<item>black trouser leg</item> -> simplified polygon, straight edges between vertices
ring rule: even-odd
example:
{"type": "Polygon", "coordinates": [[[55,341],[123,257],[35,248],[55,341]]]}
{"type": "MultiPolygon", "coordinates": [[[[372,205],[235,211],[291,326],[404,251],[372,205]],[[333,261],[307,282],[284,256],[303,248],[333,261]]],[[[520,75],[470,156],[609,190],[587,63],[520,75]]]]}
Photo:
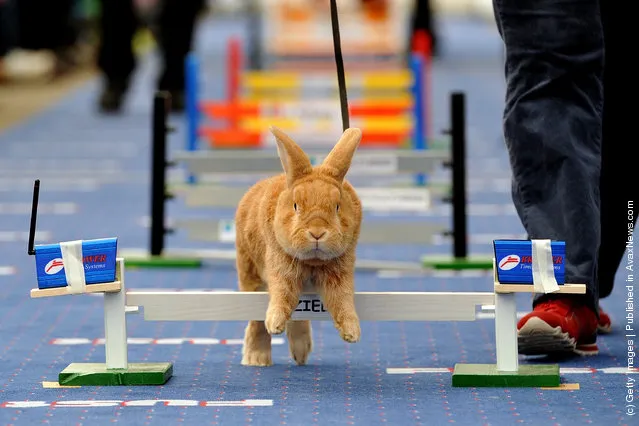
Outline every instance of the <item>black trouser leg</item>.
{"type": "Polygon", "coordinates": [[[432,7],[431,0],[416,0],[415,5],[415,9],[412,24],[412,34],[414,34],[416,30],[422,29],[427,31],[431,39],[431,54],[436,55],[438,46],[437,42],[438,38],[437,32],[435,26],[434,11],[432,7]]]}
{"type": "Polygon", "coordinates": [[[136,63],[132,45],[133,36],[138,27],[138,23],[132,0],[102,0],[102,11],[100,21],[102,34],[98,57],[98,65],[103,74],[107,85],[123,91],[128,85],[129,79],[135,67],[136,63]]]}
{"type": "Polygon", "coordinates": [[[185,59],[192,47],[195,25],[198,14],[203,6],[202,0],[165,0],[160,13],[157,38],[160,49],[163,55],[163,66],[158,85],[159,90],[180,91],[184,89],[185,81],[185,59]]]}
{"type": "Polygon", "coordinates": [[[625,105],[628,89],[625,82],[631,82],[634,77],[627,74],[632,70],[628,65],[627,55],[622,46],[627,40],[627,26],[622,21],[625,11],[606,0],[600,0],[600,6],[604,30],[605,50],[603,129],[602,164],[601,175],[601,242],[598,263],[598,275],[600,298],[607,297],[612,292],[615,276],[621,264],[622,268],[626,266],[623,260],[630,230],[628,224],[632,223],[633,230],[637,213],[633,210],[638,198],[639,187],[635,178],[636,159],[630,146],[635,127],[626,111],[629,106],[625,105]],[[632,210],[630,219],[628,210],[632,210]],[[634,204],[629,209],[629,202],[634,204]]]}
{"type": "MultiPolygon", "coordinates": [[[[507,91],[504,115],[504,133],[513,176],[513,201],[523,225],[531,239],[548,239],[566,242],[566,281],[570,283],[585,283],[588,295],[580,298],[596,312],[598,301],[597,263],[600,240],[600,186],[604,51],[603,33],[598,0],[494,0],[495,12],[500,32],[506,47],[506,69],[507,91]]],[[[552,296],[536,297],[537,302],[552,296]]]]}

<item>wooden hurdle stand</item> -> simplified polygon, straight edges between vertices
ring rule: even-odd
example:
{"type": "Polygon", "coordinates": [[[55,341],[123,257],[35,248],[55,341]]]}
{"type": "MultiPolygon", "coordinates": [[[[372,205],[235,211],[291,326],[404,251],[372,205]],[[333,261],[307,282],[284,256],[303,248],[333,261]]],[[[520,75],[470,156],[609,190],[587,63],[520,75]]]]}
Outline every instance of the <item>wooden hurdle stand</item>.
{"type": "MultiPolygon", "coordinates": [[[[118,257],[116,280],[112,283],[86,285],[86,293],[104,293],[105,363],[72,363],[58,375],[59,384],[65,386],[105,386],[164,385],[173,374],[173,364],[168,362],[130,363],[128,357],[126,314],[142,312],[146,321],[235,321],[264,320],[269,301],[267,292],[146,291],[128,290],[125,285],[125,260],[118,257]]],[[[356,309],[361,321],[475,321],[478,306],[495,304],[496,364],[456,364],[452,378],[452,386],[459,387],[558,387],[560,383],[559,365],[520,365],[518,357],[516,305],[515,300],[516,293],[534,293],[534,286],[525,284],[499,284],[495,271],[494,290],[489,292],[359,292],[355,294],[356,309]]],[[[295,311],[292,320],[332,321],[330,314],[317,308],[315,312],[295,311]]],[[[68,287],[50,289],[31,289],[31,298],[72,295],[68,287]]],[[[575,284],[560,285],[559,293],[585,294],[585,285],[575,284]]],[[[311,306],[322,306],[320,296],[312,293],[303,293],[300,304],[310,300],[311,306]]]]}

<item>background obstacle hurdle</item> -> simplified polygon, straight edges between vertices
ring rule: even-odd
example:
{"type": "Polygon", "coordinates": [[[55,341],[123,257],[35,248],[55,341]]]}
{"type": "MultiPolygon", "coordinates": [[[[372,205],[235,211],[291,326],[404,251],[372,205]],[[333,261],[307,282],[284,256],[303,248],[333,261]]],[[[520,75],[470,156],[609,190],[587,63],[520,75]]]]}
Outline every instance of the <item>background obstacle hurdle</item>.
{"type": "MultiPolygon", "coordinates": [[[[324,146],[340,134],[341,128],[336,81],[331,75],[315,72],[306,73],[262,71],[243,72],[241,47],[238,40],[230,40],[228,45],[227,74],[227,99],[223,101],[204,101],[200,99],[199,60],[193,52],[186,58],[186,102],[187,132],[186,149],[193,151],[199,148],[200,139],[206,139],[211,148],[247,148],[272,147],[267,125],[276,125],[307,146],[324,146]]],[[[407,144],[415,149],[426,149],[428,145],[428,118],[430,109],[427,103],[429,71],[427,59],[422,55],[416,54],[412,56],[410,69],[385,71],[351,72],[346,76],[349,89],[349,105],[354,127],[363,129],[362,147],[399,147],[407,144]]]]}
{"type": "MultiPolygon", "coordinates": [[[[252,59],[252,67],[287,68],[308,69],[309,66],[313,68],[334,69],[334,60],[331,40],[329,2],[277,0],[253,0],[252,5],[253,12],[249,31],[251,43],[252,59]],[[293,39],[289,34],[297,34],[293,39]]],[[[365,4],[358,0],[339,1],[341,37],[345,63],[349,69],[362,68],[395,68],[403,61],[403,53],[407,51],[409,39],[405,31],[410,25],[412,1],[403,0],[389,0],[372,4],[365,4]]]]}
{"type": "MultiPolygon", "coordinates": [[[[379,165],[386,165],[385,174],[404,173],[430,174],[440,165],[447,165],[453,169],[453,196],[446,199],[453,204],[452,230],[448,231],[446,227],[423,221],[375,221],[364,219],[360,242],[364,244],[431,244],[435,235],[447,235],[453,237],[453,252],[451,257],[424,256],[422,263],[359,259],[358,268],[364,269],[419,270],[424,267],[438,269],[489,269],[493,266],[490,258],[468,256],[467,239],[465,156],[465,132],[459,128],[465,126],[464,96],[460,93],[451,96],[451,114],[453,142],[453,163],[443,152],[402,150],[390,151],[364,150],[358,153],[354,159],[350,175],[367,177],[380,173],[379,165]],[[378,168],[374,172],[371,166],[376,164],[378,168]]],[[[190,249],[165,249],[165,235],[174,231],[166,227],[165,201],[174,197],[166,192],[166,167],[178,163],[185,165],[189,174],[204,183],[208,174],[274,174],[281,173],[281,163],[275,152],[261,151],[245,151],[187,152],[177,153],[169,162],[166,151],[166,95],[158,95],[155,102],[154,123],[150,245],[148,250],[126,249],[120,251],[130,266],[185,267],[200,267],[203,260],[228,262],[235,260],[235,251],[231,249],[196,250],[190,249]]],[[[433,190],[422,187],[412,188],[374,188],[362,186],[357,188],[366,210],[405,211],[420,212],[430,207],[433,190]]],[[[174,189],[190,207],[221,207],[234,209],[246,190],[247,186],[227,186],[198,183],[174,189]]],[[[234,242],[235,233],[233,221],[229,219],[212,219],[208,216],[204,219],[184,219],[175,221],[175,227],[185,229],[192,240],[228,243],[234,242]]],[[[311,160],[319,164],[323,154],[311,153],[311,160]]]]}
{"type": "MultiPolygon", "coordinates": [[[[142,312],[146,321],[237,321],[264,320],[269,298],[266,292],[151,291],[126,290],[123,258],[117,258],[117,277],[113,288],[104,292],[105,342],[105,363],[71,363],[58,376],[59,384],[65,386],[109,386],[164,385],[173,374],[173,364],[168,362],[130,363],[128,359],[126,314],[142,312]]],[[[556,387],[560,385],[559,365],[519,365],[517,343],[515,295],[520,292],[533,292],[533,286],[522,284],[499,284],[495,271],[494,292],[359,292],[355,294],[356,308],[361,321],[475,321],[478,306],[495,304],[496,364],[456,364],[452,378],[452,385],[456,387],[556,387]]],[[[303,293],[292,320],[332,321],[330,314],[324,310],[321,299],[317,294],[303,293]]],[[[585,294],[585,285],[565,284],[559,287],[561,292],[585,294]]],[[[31,298],[69,295],[69,291],[53,293],[48,290],[31,290],[31,298]]]]}

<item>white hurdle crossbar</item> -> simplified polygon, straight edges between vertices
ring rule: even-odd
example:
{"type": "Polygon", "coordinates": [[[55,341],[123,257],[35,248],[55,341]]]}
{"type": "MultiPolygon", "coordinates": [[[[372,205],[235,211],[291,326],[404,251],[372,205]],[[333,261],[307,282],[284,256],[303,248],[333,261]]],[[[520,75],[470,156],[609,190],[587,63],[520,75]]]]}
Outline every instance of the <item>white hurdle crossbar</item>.
{"type": "MultiPolygon", "coordinates": [[[[264,320],[270,297],[266,292],[153,291],[126,290],[124,258],[117,258],[116,282],[86,286],[86,293],[104,292],[105,347],[106,369],[124,371],[132,366],[128,363],[126,314],[142,309],[145,321],[235,321],[264,320]]],[[[498,372],[515,373],[519,370],[516,321],[516,292],[533,292],[533,285],[517,284],[500,284],[495,277],[494,292],[356,292],[355,297],[356,310],[361,321],[475,321],[478,306],[495,304],[496,368],[498,372]]],[[[330,315],[324,308],[319,294],[303,293],[292,320],[333,321],[330,315]]],[[[66,287],[50,289],[35,289],[31,291],[31,298],[66,295],[71,294],[66,287]]],[[[578,284],[563,284],[560,293],[585,294],[585,286],[578,284]]]]}
{"type": "MultiPolygon", "coordinates": [[[[202,151],[175,153],[173,160],[184,165],[189,174],[201,181],[209,175],[224,173],[238,174],[257,173],[281,174],[281,162],[275,151],[231,151],[214,152],[202,151]]],[[[384,175],[419,173],[430,174],[450,160],[450,152],[407,150],[393,150],[378,152],[360,152],[353,160],[349,176],[384,175]]],[[[428,221],[364,220],[359,242],[365,244],[433,244],[436,236],[443,236],[449,227],[445,225],[428,221]]],[[[431,189],[423,187],[403,188],[386,187],[388,188],[360,187],[358,191],[364,210],[390,212],[424,212],[431,208],[431,189]]],[[[186,185],[175,189],[190,207],[236,207],[248,188],[244,186],[224,186],[198,183],[194,185],[186,185]]],[[[200,241],[233,243],[235,234],[234,225],[231,231],[223,231],[231,221],[202,218],[176,219],[175,227],[186,230],[190,239],[200,241]]],[[[313,164],[319,164],[326,153],[311,152],[309,156],[313,164]]],[[[379,261],[374,269],[383,269],[388,265],[379,261]]],[[[356,267],[360,270],[361,261],[356,267]]]]}

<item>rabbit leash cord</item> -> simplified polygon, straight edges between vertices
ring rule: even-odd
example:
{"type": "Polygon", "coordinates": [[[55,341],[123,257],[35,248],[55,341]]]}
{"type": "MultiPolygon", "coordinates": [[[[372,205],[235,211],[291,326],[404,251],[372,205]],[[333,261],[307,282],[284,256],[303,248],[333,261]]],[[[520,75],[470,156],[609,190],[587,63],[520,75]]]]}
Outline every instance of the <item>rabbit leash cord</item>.
{"type": "Polygon", "coordinates": [[[331,19],[335,61],[337,70],[338,88],[340,100],[341,112],[343,127],[343,131],[347,130],[350,126],[346,86],[345,77],[344,64],[341,47],[341,40],[339,26],[338,12],[336,0],[330,0],[331,19]]]}

